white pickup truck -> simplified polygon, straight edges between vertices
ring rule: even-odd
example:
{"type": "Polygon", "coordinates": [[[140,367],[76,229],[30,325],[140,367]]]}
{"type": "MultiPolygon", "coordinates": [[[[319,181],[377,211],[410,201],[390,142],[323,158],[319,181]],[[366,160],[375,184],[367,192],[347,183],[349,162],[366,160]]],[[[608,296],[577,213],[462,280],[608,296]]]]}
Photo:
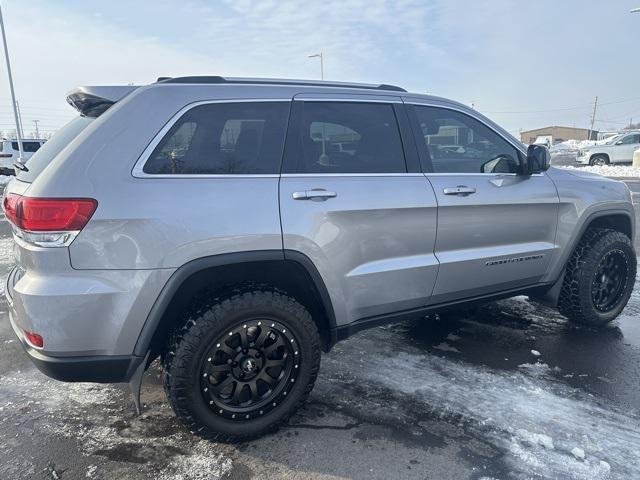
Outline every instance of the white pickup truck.
{"type": "Polygon", "coordinates": [[[633,158],[634,151],[640,148],[640,131],[630,131],[630,132],[614,137],[609,142],[599,145],[595,145],[583,148],[578,151],[577,162],[592,165],[606,165],[612,163],[631,163],[633,158]]]}

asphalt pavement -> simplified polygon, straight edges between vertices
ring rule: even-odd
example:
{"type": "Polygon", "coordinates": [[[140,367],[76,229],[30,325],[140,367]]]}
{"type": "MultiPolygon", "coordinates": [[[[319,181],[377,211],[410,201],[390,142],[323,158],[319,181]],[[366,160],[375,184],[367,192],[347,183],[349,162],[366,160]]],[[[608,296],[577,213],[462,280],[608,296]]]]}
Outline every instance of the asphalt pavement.
{"type": "MultiPolygon", "coordinates": [[[[126,387],[119,385],[67,384],[48,379],[30,364],[10,329],[5,301],[0,299],[0,479],[242,479],[257,478],[318,479],[341,478],[376,479],[628,479],[640,477],[640,293],[637,289],[623,314],[607,328],[596,330],[572,327],[556,313],[520,297],[489,304],[465,315],[426,318],[422,321],[383,327],[363,332],[337,345],[330,354],[323,356],[320,377],[307,405],[275,434],[240,444],[220,444],[198,440],[176,421],[163,395],[157,364],[146,373],[143,390],[144,414],[136,417],[126,387]]],[[[0,226],[0,275],[5,276],[11,265],[11,241],[9,225],[2,219],[0,226]]],[[[640,194],[640,182],[630,182],[630,187],[640,194]]]]}

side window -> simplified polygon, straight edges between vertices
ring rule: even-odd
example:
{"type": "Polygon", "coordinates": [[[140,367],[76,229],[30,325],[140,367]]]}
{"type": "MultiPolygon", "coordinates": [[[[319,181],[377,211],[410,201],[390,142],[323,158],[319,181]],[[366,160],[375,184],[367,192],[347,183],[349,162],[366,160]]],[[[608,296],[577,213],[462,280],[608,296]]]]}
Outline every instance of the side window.
{"type": "Polygon", "coordinates": [[[298,136],[291,141],[285,165],[285,173],[406,173],[406,165],[398,126],[392,104],[378,103],[319,102],[305,102],[296,106],[299,113],[295,132],[291,135],[298,136]]]}
{"type": "Polygon", "coordinates": [[[619,140],[620,144],[625,145],[640,143],[640,134],[630,134],[623,137],[619,140]]]}
{"type": "Polygon", "coordinates": [[[239,103],[214,103],[197,106],[189,110],[175,123],[156,147],[143,167],[143,171],[148,174],[275,174],[279,173],[289,108],[289,102],[241,102],[239,103]]]}
{"type": "Polygon", "coordinates": [[[621,140],[624,145],[640,143],[640,134],[632,134],[626,136],[621,140]]]}
{"type": "Polygon", "coordinates": [[[459,112],[442,108],[422,106],[414,105],[418,126],[418,142],[424,142],[423,150],[430,160],[433,172],[438,173],[518,173],[520,169],[520,163],[517,149],[487,126],[471,117],[459,112]]]}

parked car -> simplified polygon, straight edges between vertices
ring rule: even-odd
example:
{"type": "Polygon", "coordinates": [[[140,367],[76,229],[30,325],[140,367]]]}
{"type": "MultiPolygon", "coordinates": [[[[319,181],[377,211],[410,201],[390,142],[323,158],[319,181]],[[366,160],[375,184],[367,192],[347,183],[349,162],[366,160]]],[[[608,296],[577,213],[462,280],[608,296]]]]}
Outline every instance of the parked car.
{"type": "Polygon", "coordinates": [[[571,322],[599,327],[615,319],[629,300],[636,275],[635,218],[627,185],[593,174],[549,168],[549,149],[535,144],[528,148],[477,111],[450,100],[407,92],[397,86],[210,77],[167,78],[147,86],[85,87],[70,92],[68,100],[81,114],[49,140],[6,187],[3,208],[15,235],[17,264],[8,277],[5,290],[12,327],[29,357],[45,374],[63,381],[129,382],[138,408],[142,374],[153,359],[160,357],[165,388],[173,410],[190,430],[207,438],[242,439],[266,433],[287,419],[305,401],[318,375],[321,352],[363,329],[516,295],[528,295],[557,308],[571,322]]]}
{"type": "MultiPolygon", "coordinates": [[[[14,170],[13,163],[16,162],[19,156],[19,146],[17,140],[12,140],[2,139],[0,142],[0,175],[14,175],[14,170]]],[[[23,160],[27,160],[44,144],[45,140],[41,139],[22,140],[23,152],[23,160]]]]}
{"type": "Polygon", "coordinates": [[[599,145],[595,145],[581,149],[578,153],[577,162],[592,165],[607,165],[611,163],[632,163],[633,153],[640,145],[640,132],[629,132],[615,137],[603,144],[599,145]]]}

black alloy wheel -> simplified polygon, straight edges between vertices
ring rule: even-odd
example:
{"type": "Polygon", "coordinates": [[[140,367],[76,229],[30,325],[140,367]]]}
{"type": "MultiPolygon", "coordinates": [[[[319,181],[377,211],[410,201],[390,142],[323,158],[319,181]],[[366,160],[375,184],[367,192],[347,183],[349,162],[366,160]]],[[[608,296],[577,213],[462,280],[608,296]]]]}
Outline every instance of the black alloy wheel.
{"type": "Polygon", "coordinates": [[[595,272],[591,290],[594,307],[601,312],[608,312],[615,308],[620,300],[625,289],[629,268],[627,257],[623,251],[616,249],[606,253],[598,265],[595,272]]]}
{"type": "Polygon", "coordinates": [[[214,412],[227,418],[239,421],[247,420],[264,414],[277,406],[295,381],[299,370],[299,360],[298,343],[292,332],[279,322],[266,318],[257,318],[239,323],[217,339],[208,354],[201,367],[201,382],[202,394],[214,412]]]}

